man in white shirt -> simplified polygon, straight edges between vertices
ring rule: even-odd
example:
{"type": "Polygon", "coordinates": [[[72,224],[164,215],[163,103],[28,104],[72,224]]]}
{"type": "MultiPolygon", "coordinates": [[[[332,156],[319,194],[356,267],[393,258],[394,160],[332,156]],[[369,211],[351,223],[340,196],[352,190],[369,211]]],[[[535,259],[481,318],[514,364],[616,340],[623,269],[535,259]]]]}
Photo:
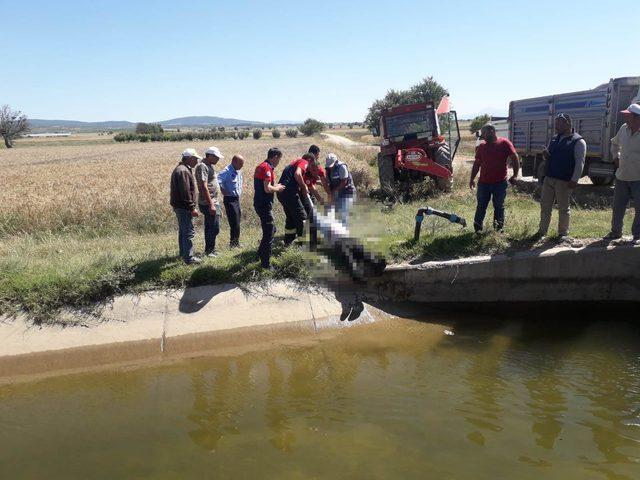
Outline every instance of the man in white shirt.
{"type": "Polygon", "coordinates": [[[611,152],[617,169],[616,173],[611,232],[604,238],[610,240],[620,239],[622,235],[624,216],[630,199],[633,200],[635,215],[632,227],[633,243],[640,246],[640,104],[634,103],[622,112],[626,118],[626,123],[622,125],[616,135],[611,141],[611,152]]]}

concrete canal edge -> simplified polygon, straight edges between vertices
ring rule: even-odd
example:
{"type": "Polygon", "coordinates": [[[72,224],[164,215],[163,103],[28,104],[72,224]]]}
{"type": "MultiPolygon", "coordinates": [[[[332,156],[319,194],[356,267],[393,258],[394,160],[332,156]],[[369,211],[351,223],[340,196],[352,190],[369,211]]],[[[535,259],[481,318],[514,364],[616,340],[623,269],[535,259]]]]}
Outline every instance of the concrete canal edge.
{"type": "MultiPolygon", "coordinates": [[[[333,286],[333,291],[323,288],[305,289],[292,282],[276,282],[266,285],[217,285],[122,296],[88,313],[64,312],[61,324],[36,326],[24,318],[0,319],[0,384],[43,376],[123,365],[133,365],[201,355],[220,354],[264,348],[290,341],[309,341],[336,328],[370,322],[373,317],[365,314],[354,322],[340,321],[340,316],[358,299],[374,305],[389,302],[413,302],[430,306],[453,304],[457,305],[568,302],[614,302],[639,304],[640,299],[640,246],[603,246],[596,243],[582,248],[562,247],[504,255],[485,256],[413,265],[394,265],[387,268],[383,275],[351,292],[346,285],[333,286]]],[[[367,312],[384,315],[368,305],[367,312]]]]}
{"type": "Polygon", "coordinates": [[[213,350],[217,353],[262,345],[271,345],[275,342],[327,332],[330,328],[369,322],[366,315],[354,322],[340,322],[343,306],[329,290],[318,288],[312,289],[302,288],[291,282],[276,282],[266,285],[249,285],[242,288],[236,285],[217,285],[122,296],[89,312],[63,312],[63,321],[58,324],[35,326],[25,318],[0,319],[0,384],[27,378],[94,369],[106,366],[127,365],[195,355],[213,350]]]}
{"type": "Polygon", "coordinates": [[[596,243],[581,248],[559,247],[545,250],[520,252],[512,255],[483,256],[456,260],[410,265],[396,265],[388,267],[382,276],[370,282],[367,287],[367,297],[383,300],[423,302],[433,304],[513,303],[568,302],[640,302],[640,248],[629,245],[605,246],[596,243]]]}

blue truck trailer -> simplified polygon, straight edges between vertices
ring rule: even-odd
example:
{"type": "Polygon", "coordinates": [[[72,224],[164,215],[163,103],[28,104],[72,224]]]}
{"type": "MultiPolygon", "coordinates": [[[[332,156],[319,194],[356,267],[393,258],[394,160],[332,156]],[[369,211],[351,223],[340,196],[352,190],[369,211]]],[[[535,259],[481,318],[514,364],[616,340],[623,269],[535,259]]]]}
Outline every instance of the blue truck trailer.
{"type": "Polygon", "coordinates": [[[610,153],[610,141],[625,121],[623,116],[619,112],[627,107],[632,101],[640,99],[640,76],[616,78],[591,90],[552,95],[509,102],[509,137],[522,159],[522,171],[524,176],[532,176],[541,180],[544,176],[544,160],[542,154],[544,147],[548,145],[554,134],[554,119],[556,114],[565,113],[571,116],[575,130],[584,138],[587,144],[587,156],[582,176],[588,176],[595,185],[609,185],[614,181],[615,168],[610,153]]]}

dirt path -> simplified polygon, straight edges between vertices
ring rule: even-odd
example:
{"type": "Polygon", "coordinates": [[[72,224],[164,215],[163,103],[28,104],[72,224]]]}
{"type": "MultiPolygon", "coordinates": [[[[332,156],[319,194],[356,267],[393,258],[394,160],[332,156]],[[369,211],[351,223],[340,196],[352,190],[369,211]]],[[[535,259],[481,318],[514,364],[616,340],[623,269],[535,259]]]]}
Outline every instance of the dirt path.
{"type": "Polygon", "coordinates": [[[358,148],[366,150],[379,151],[379,147],[378,146],[363,144],[365,143],[356,142],[348,138],[338,135],[327,133],[322,133],[323,138],[329,142],[340,146],[346,148],[358,148]]]}

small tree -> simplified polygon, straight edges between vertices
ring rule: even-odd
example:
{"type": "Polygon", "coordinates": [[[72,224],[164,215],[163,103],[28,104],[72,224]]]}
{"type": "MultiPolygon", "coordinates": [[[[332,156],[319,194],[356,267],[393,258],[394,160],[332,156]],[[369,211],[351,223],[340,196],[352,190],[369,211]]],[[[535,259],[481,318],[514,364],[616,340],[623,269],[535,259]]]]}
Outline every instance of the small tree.
{"type": "Polygon", "coordinates": [[[325,124],[317,120],[312,118],[308,118],[299,128],[300,132],[307,136],[311,136],[318,133],[322,132],[325,128],[325,124]]]}
{"type": "Polygon", "coordinates": [[[443,96],[447,95],[448,91],[441,85],[431,77],[427,77],[417,84],[406,90],[389,90],[384,98],[376,100],[370,107],[364,123],[368,129],[378,128],[381,115],[383,110],[393,107],[406,104],[421,103],[432,101],[437,105],[443,96]]]}
{"type": "Polygon", "coordinates": [[[20,111],[15,111],[10,108],[9,105],[3,105],[0,109],[0,135],[3,137],[6,148],[12,148],[14,139],[29,131],[29,123],[27,117],[20,111]]]}
{"type": "Polygon", "coordinates": [[[163,128],[160,124],[156,123],[152,123],[150,124],[142,122],[137,123],[135,132],[138,134],[151,134],[162,133],[164,132],[163,128]]]}
{"type": "Polygon", "coordinates": [[[253,138],[256,139],[256,140],[261,138],[262,134],[262,130],[257,128],[253,130],[253,138]]]}
{"type": "Polygon", "coordinates": [[[286,129],[285,133],[287,137],[292,138],[296,138],[298,134],[298,130],[294,128],[290,128],[292,129],[286,129]]]}
{"type": "Polygon", "coordinates": [[[277,129],[273,129],[272,132],[272,137],[275,139],[277,139],[281,137],[281,132],[277,129]]]}
{"type": "Polygon", "coordinates": [[[486,114],[484,114],[475,117],[469,126],[470,133],[474,133],[481,129],[482,126],[490,121],[491,119],[490,115],[486,114]]]}

